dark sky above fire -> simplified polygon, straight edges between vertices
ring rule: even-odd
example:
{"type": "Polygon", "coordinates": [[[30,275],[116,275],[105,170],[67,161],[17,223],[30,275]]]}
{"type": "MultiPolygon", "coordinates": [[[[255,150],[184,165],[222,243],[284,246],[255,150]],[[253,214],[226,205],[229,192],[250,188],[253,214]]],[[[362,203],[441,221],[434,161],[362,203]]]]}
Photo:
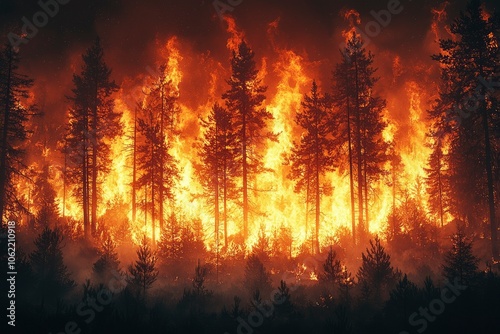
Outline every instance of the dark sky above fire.
{"type": "MultiPolygon", "coordinates": [[[[22,67],[24,72],[36,81],[37,104],[42,105],[48,122],[64,123],[64,113],[67,103],[64,96],[70,94],[72,73],[79,71],[81,55],[97,35],[101,37],[105,49],[107,62],[113,70],[113,77],[119,85],[145,72],[146,67],[156,63],[158,41],[163,42],[175,34],[184,48],[184,53],[204,55],[227,67],[230,54],[226,46],[229,35],[226,31],[227,25],[218,15],[213,1],[129,0],[62,0],[58,10],[28,43],[21,45],[22,67]]],[[[386,27],[381,27],[380,32],[371,38],[368,47],[376,55],[382,84],[387,86],[393,75],[393,60],[395,54],[399,55],[402,68],[421,64],[427,79],[437,79],[437,73],[428,73],[432,62],[430,55],[438,51],[431,25],[436,21],[440,37],[446,37],[445,25],[466,6],[467,0],[450,1],[412,0],[380,0],[372,1],[350,0],[277,1],[261,0],[220,0],[219,3],[233,3],[231,14],[258,57],[266,56],[272,58],[272,49],[292,49],[317,67],[314,74],[322,85],[329,85],[330,71],[339,59],[339,44],[343,41],[342,32],[350,26],[343,14],[351,8],[359,12],[361,21],[360,27],[363,31],[367,23],[375,20],[372,11],[378,12],[392,6],[401,9],[400,13],[392,15],[386,27]],[[269,33],[270,22],[277,22],[277,29],[269,33]],[[437,13],[444,8],[447,15],[437,13]]],[[[0,0],[0,31],[4,39],[11,32],[20,34],[24,16],[32,23],[34,14],[42,10],[39,2],[32,0],[0,0]]],[[[189,82],[190,72],[196,72],[199,65],[194,62],[186,68],[185,80],[189,82]]],[[[487,5],[490,12],[498,8],[494,0],[488,0],[487,5]]],[[[411,76],[419,75],[417,70],[400,74],[411,76]]],[[[272,78],[265,84],[272,86],[272,78]]],[[[41,0],[46,4],[53,0],[41,0]]]]}

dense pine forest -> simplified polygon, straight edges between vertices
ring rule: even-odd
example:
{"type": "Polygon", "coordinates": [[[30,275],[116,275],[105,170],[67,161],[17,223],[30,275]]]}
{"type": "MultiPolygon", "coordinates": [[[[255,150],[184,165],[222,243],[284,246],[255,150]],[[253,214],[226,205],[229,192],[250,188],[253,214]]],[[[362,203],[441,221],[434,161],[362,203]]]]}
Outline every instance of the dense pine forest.
{"type": "Polygon", "coordinates": [[[4,42],[0,50],[0,193],[1,293],[5,295],[3,328],[9,333],[402,333],[496,333],[500,331],[500,253],[498,237],[500,214],[500,14],[494,1],[378,1],[368,4],[345,1],[335,2],[191,1],[175,4],[153,0],[142,2],[41,0],[37,3],[7,1],[0,3],[0,30],[4,42]]]}

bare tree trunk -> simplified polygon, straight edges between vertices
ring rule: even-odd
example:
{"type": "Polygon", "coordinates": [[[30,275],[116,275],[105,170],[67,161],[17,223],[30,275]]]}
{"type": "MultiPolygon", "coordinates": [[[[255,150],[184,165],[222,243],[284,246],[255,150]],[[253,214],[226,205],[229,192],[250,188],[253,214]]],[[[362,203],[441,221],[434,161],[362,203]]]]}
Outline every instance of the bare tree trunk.
{"type": "Polygon", "coordinates": [[[224,227],[223,225],[224,231],[224,245],[227,249],[228,244],[227,235],[227,164],[226,157],[224,157],[224,165],[223,186],[223,221],[224,227]]]}
{"type": "Polygon", "coordinates": [[[442,187],[441,174],[441,170],[442,166],[441,165],[442,153],[440,144],[439,142],[438,161],[438,182],[439,202],[439,211],[441,227],[445,226],[444,225],[443,201],[442,196],[442,187]]]}
{"type": "Polygon", "coordinates": [[[155,158],[155,152],[154,147],[155,145],[154,140],[154,138],[151,144],[151,157],[152,161],[151,170],[151,213],[152,235],[152,244],[154,248],[155,242],[155,190],[155,170],[153,161],[155,158]]]}
{"type": "Polygon", "coordinates": [[[361,124],[359,94],[358,67],[357,61],[357,57],[358,56],[354,55],[355,71],[355,83],[356,105],[356,140],[357,148],[356,146],[357,160],[357,175],[358,197],[358,227],[361,232],[364,236],[365,228],[363,221],[363,184],[362,161],[361,138],[361,124]]]}
{"type": "MultiPolygon", "coordinates": [[[[348,85],[346,89],[347,91],[347,120],[348,142],[349,168],[350,193],[351,215],[352,234],[353,244],[356,245],[356,234],[355,213],[355,203],[354,192],[353,169],[353,159],[352,150],[351,127],[351,117],[349,93],[349,89],[348,85]]],[[[349,83],[347,79],[347,85],[349,83]]],[[[348,75],[345,76],[348,78],[348,75]]]]}
{"type": "Polygon", "coordinates": [[[315,116],[316,127],[315,136],[315,202],[316,206],[315,215],[315,250],[316,254],[320,254],[319,239],[319,233],[320,211],[320,169],[319,154],[320,152],[318,132],[319,126],[319,119],[318,110],[315,110],[316,115],[315,116]]]}
{"type": "Polygon", "coordinates": [[[134,113],[134,119],[133,142],[133,157],[132,180],[132,220],[135,224],[136,219],[137,207],[137,197],[136,199],[137,193],[136,185],[137,170],[136,172],[137,166],[136,154],[137,144],[137,108],[135,108],[134,113]]]}
{"type": "Polygon", "coordinates": [[[248,171],[247,160],[247,144],[246,121],[246,114],[247,110],[244,106],[244,110],[242,112],[242,156],[242,165],[243,199],[243,233],[244,241],[246,242],[248,235],[248,209],[249,211],[248,202],[248,183],[247,176],[248,171]]]}
{"type": "Polygon", "coordinates": [[[97,110],[98,108],[97,104],[98,92],[98,84],[96,79],[95,88],[92,115],[92,131],[91,135],[92,155],[92,164],[91,168],[92,172],[91,186],[92,188],[91,195],[92,199],[91,206],[91,232],[94,236],[96,232],[97,218],[97,180],[98,168],[97,163],[98,155],[97,142],[97,138],[98,126],[97,128],[98,118],[97,110]]]}
{"type": "MultiPolygon", "coordinates": [[[[498,259],[499,255],[499,251],[497,242],[497,229],[495,209],[495,203],[493,183],[492,161],[491,152],[491,144],[490,140],[488,120],[488,116],[485,104],[483,101],[483,110],[482,121],[484,134],[485,146],[485,163],[486,167],[487,177],[489,216],[491,232],[491,237],[492,255],[494,259],[498,259]]],[[[484,92],[484,86],[483,88],[483,94],[484,92]]]]}
{"type": "Polygon", "coordinates": [[[159,157],[160,161],[159,163],[160,167],[159,186],[159,218],[160,234],[162,233],[164,220],[164,191],[163,187],[164,175],[164,151],[165,145],[164,124],[165,120],[164,119],[165,114],[164,95],[164,84],[161,76],[160,89],[161,106],[160,127],[160,153],[159,157]]]}

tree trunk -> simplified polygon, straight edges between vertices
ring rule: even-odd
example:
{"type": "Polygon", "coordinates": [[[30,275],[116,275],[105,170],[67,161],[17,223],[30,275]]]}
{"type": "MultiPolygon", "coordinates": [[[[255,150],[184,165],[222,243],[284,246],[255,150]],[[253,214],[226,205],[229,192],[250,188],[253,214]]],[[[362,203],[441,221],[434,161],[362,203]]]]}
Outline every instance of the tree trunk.
{"type": "MultiPolygon", "coordinates": [[[[495,210],[495,201],[494,194],[492,165],[491,148],[489,130],[487,109],[485,104],[483,101],[482,120],[485,143],[485,161],[487,176],[489,216],[491,232],[491,237],[492,255],[494,259],[498,259],[499,253],[497,241],[497,228],[495,210]]],[[[483,86],[483,94],[485,93],[483,86]]]]}
{"type": "Polygon", "coordinates": [[[98,121],[98,104],[97,100],[98,96],[98,84],[96,78],[95,85],[94,100],[93,104],[92,115],[92,132],[91,136],[92,154],[92,167],[91,165],[92,174],[91,185],[92,189],[91,194],[92,198],[91,203],[91,232],[94,236],[96,232],[97,218],[97,180],[98,168],[97,164],[98,156],[97,141],[98,129],[97,125],[98,121]]]}
{"type": "Polygon", "coordinates": [[[316,208],[315,213],[315,250],[316,254],[320,254],[319,239],[319,233],[320,211],[320,167],[319,156],[320,152],[319,137],[318,130],[319,132],[319,119],[318,110],[315,110],[316,115],[315,116],[316,127],[315,136],[315,204],[316,208]]]}
{"type": "Polygon", "coordinates": [[[356,105],[356,129],[355,127],[356,135],[357,171],[358,199],[358,227],[360,231],[364,236],[365,233],[365,227],[363,221],[363,184],[362,161],[361,138],[361,124],[359,94],[358,69],[357,58],[354,54],[355,74],[355,83],[356,105]]]}
{"type": "Polygon", "coordinates": [[[224,157],[224,162],[223,189],[223,221],[224,227],[223,225],[224,231],[224,246],[226,249],[228,245],[227,234],[227,172],[227,159],[228,158],[224,157]]]}
{"type": "Polygon", "coordinates": [[[248,235],[248,183],[247,176],[248,171],[247,160],[247,144],[246,121],[246,115],[247,111],[245,107],[243,107],[242,114],[242,161],[242,165],[243,199],[243,233],[244,241],[246,242],[248,235]]]}
{"type": "MultiPolygon", "coordinates": [[[[351,116],[350,105],[348,79],[347,80],[346,93],[347,103],[347,121],[348,143],[349,167],[350,194],[351,214],[352,236],[354,246],[356,244],[355,207],[354,189],[353,172],[353,158],[352,154],[351,123],[351,119],[350,121],[351,116]]],[[[348,78],[348,73],[345,77],[348,78]]]]}
{"type": "Polygon", "coordinates": [[[164,99],[164,85],[161,77],[160,88],[161,107],[160,126],[160,153],[159,157],[160,161],[159,163],[160,167],[159,186],[158,192],[159,190],[159,220],[160,234],[162,233],[164,220],[164,188],[163,184],[164,180],[164,156],[165,146],[164,123],[165,110],[164,99]]]}

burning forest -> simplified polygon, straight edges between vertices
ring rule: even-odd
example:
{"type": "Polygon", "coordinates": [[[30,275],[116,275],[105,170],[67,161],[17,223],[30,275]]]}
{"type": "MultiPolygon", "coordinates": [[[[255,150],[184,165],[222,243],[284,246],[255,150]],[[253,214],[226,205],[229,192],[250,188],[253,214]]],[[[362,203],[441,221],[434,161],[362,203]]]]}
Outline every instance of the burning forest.
{"type": "Polygon", "coordinates": [[[0,29],[4,42],[0,50],[0,207],[4,308],[6,333],[285,333],[496,333],[500,331],[500,254],[498,234],[500,215],[500,14],[494,0],[428,1],[272,1],[96,1],[42,0],[30,3],[7,0],[0,3],[0,29]]]}

